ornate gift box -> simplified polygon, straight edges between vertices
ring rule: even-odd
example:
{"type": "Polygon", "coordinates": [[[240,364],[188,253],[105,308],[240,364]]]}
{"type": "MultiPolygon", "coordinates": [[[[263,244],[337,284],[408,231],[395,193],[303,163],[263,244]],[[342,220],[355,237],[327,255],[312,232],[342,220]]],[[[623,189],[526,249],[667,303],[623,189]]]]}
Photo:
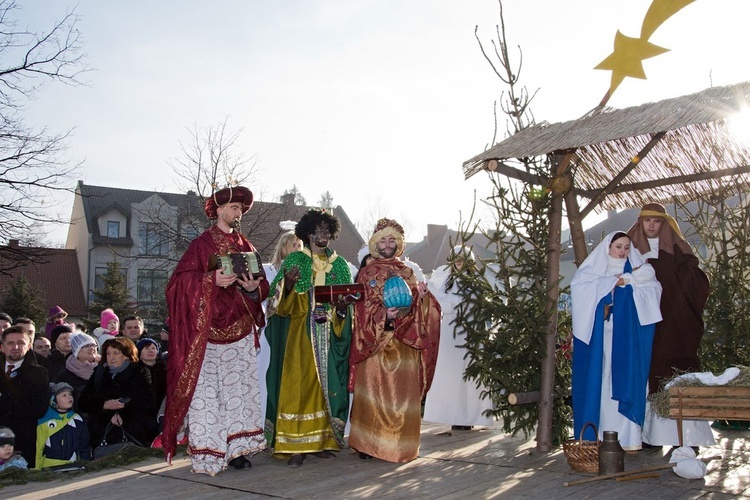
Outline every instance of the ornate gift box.
{"type": "Polygon", "coordinates": [[[242,275],[249,274],[256,279],[263,274],[260,255],[256,252],[236,252],[238,253],[218,254],[214,254],[209,258],[208,271],[224,268],[223,274],[227,275],[232,274],[242,275]]]}
{"type": "Polygon", "coordinates": [[[340,297],[345,297],[347,303],[363,300],[365,288],[363,284],[357,283],[352,284],[326,285],[321,285],[315,286],[315,300],[318,302],[325,302],[334,303],[338,301],[340,297]]]}

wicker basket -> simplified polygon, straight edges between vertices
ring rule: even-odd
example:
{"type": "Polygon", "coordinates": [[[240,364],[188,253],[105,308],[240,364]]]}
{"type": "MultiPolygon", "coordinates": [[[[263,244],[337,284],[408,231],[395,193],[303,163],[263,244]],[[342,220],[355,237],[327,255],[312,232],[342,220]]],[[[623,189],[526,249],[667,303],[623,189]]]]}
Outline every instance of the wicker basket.
{"type": "Polygon", "coordinates": [[[588,441],[583,439],[583,435],[585,430],[588,426],[592,426],[598,439],[598,429],[594,423],[588,422],[582,428],[580,434],[579,439],[569,439],[563,443],[563,451],[568,463],[572,469],[579,472],[594,473],[598,473],[599,469],[599,464],[598,462],[600,441],[588,441]]]}

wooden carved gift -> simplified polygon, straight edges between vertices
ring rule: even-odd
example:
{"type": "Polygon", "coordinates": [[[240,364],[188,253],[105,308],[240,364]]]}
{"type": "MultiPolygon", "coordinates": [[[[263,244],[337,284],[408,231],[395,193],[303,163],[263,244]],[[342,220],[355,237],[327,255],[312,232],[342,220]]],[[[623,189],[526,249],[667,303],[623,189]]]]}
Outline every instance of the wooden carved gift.
{"type": "Polygon", "coordinates": [[[235,252],[237,253],[219,254],[214,254],[209,258],[208,269],[210,271],[222,268],[224,269],[223,274],[227,275],[234,274],[239,276],[246,275],[251,275],[255,280],[263,274],[260,255],[256,252],[235,252]]]}

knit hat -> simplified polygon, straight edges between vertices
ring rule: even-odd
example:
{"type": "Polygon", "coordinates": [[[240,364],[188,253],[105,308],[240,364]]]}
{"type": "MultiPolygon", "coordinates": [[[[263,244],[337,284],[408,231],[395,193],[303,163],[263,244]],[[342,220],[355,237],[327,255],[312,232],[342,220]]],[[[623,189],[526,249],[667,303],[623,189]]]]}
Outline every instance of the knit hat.
{"type": "Polygon", "coordinates": [[[52,329],[51,334],[51,342],[53,347],[61,334],[65,333],[73,333],[73,328],[68,324],[62,324],[64,325],[59,325],[52,329]]]}
{"type": "MultiPolygon", "coordinates": [[[[74,394],[74,390],[72,386],[65,382],[60,382],[52,386],[51,390],[51,394],[49,406],[56,411],[60,411],[57,400],[58,395],[64,392],[68,392],[72,395],[74,394]]],[[[71,409],[66,409],[61,412],[66,412],[71,409]]]]}
{"type": "Polygon", "coordinates": [[[15,434],[10,428],[6,427],[0,427],[0,446],[8,444],[15,446],[15,434]]]}
{"type": "Polygon", "coordinates": [[[119,324],[119,317],[115,314],[113,310],[108,308],[101,312],[100,321],[100,326],[103,328],[108,329],[109,322],[113,319],[117,320],[119,324]]]}
{"type": "Polygon", "coordinates": [[[49,321],[54,317],[58,315],[62,315],[62,319],[68,316],[68,313],[65,311],[59,306],[55,306],[51,308],[50,307],[47,320],[49,321]]]}
{"type": "Polygon", "coordinates": [[[55,397],[63,392],[70,392],[71,394],[75,393],[73,387],[69,384],[65,382],[58,382],[52,386],[52,396],[55,397]]]}
{"type": "Polygon", "coordinates": [[[157,353],[160,353],[160,348],[159,343],[155,340],[151,338],[144,338],[137,342],[136,346],[138,353],[139,358],[140,358],[142,350],[150,344],[155,345],[157,349],[157,353]]]}
{"type": "Polygon", "coordinates": [[[97,345],[96,340],[92,337],[84,333],[80,332],[76,332],[71,336],[70,343],[71,341],[72,354],[74,358],[78,356],[79,353],[82,348],[88,345],[97,345]]]}

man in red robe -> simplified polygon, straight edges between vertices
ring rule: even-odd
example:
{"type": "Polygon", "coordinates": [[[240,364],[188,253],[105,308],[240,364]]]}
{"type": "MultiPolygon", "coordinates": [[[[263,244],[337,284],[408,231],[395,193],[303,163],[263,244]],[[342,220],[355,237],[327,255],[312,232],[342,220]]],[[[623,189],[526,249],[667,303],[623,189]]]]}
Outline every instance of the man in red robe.
{"type": "Polygon", "coordinates": [[[374,259],[360,270],[357,281],[365,286],[364,299],[355,303],[355,319],[350,350],[350,367],[349,390],[353,392],[349,446],[359,452],[360,458],[366,459],[374,457],[391,462],[406,462],[415,459],[419,454],[421,421],[421,402],[431,385],[438,353],[441,315],[440,305],[428,290],[426,282],[418,282],[412,269],[398,259],[404,249],[404,230],[396,221],[381,218],[369,242],[369,250],[374,259]],[[384,297],[385,281],[392,276],[399,276],[407,283],[411,296],[411,306],[400,308],[387,306],[384,297]]]}
{"type": "Polygon", "coordinates": [[[241,217],[252,207],[253,195],[247,188],[237,186],[216,191],[205,203],[205,213],[216,223],[191,243],[168,282],[166,293],[170,317],[170,336],[166,409],[163,436],[166,458],[170,462],[176,447],[176,436],[187,415],[189,446],[193,472],[215,475],[229,465],[239,469],[251,467],[248,457],[265,448],[257,372],[258,330],[266,324],[261,304],[268,294],[269,286],[262,276],[238,275],[223,269],[209,270],[209,261],[212,255],[254,251],[254,247],[239,230],[241,217]]]}

